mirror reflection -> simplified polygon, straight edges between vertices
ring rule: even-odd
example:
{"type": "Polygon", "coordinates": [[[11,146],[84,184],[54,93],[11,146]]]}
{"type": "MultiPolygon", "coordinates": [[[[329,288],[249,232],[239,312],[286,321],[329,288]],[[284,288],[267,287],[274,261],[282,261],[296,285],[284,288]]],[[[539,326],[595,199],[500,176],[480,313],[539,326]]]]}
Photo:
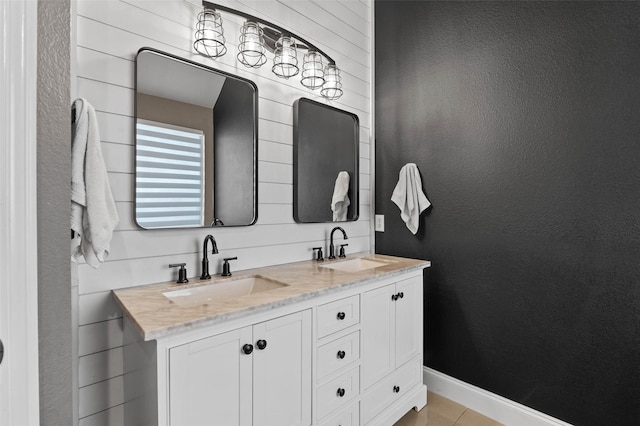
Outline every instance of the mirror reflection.
{"type": "Polygon", "coordinates": [[[356,221],[359,214],[359,120],[357,115],[305,98],[300,98],[294,104],[294,133],[293,137],[294,159],[294,221],[304,223],[356,221]]]}
{"type": "Polygon", "coordinates": [[[257,88],[253,82],[154,49],[144,48],[138,52],[136,60],[136,178],[135,215],[137,223],[145,229],[252,225],[257,219],[257,88]]]}

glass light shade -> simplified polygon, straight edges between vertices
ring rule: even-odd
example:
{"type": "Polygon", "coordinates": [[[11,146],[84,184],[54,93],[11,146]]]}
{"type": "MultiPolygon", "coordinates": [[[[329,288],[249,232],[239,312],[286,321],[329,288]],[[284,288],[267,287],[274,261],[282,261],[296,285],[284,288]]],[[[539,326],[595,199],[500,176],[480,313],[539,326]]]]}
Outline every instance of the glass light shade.
{"type": "Polygon", "coordinates": [[[330,100],[334,100],[340,98],[343,94],[341,78],[340,71],[335,64],[328,64],[324,70],[324,75],[325,81],[322,87],[321,91],[321,95],[325,98],[330,100]]]}
{"type": "Polygon", "coordinates": [[[325,82],[323,66],[322,57],[318,52],[311,50],[303,56],[303,66],[301,84],[306,87],[313,90],[320,88],[325,82]]]}
{"type": "Polygon", "coordinates": [[[212,58],[216,58],[225,54],[227,50],[225,44],[224,31],[222,27],[222,19],[219,13],[214,10],[206,8],[198,14],[196,26],[194,46],[195,50],[201,55],[212,58]]]}
{"type": "Polygon", "coordinates": [[[265,52],[263,32],[262,28],[257,23],[249,21],[246,21],[241,28],[240,42],[238,46],[238,52],[237,59],[244,65],[251,68],[258,68],[265,64],[267,60],[265,52]]]}
{"type": "Polygon", "coordinates": [[[293,41],[289,36],[281,36],[279,40],[276,42],[276,46],[272,69],[273,73],[279,77],[287,79],[298,74],[299,71],[297,55],[297,50],[293,41]]]}

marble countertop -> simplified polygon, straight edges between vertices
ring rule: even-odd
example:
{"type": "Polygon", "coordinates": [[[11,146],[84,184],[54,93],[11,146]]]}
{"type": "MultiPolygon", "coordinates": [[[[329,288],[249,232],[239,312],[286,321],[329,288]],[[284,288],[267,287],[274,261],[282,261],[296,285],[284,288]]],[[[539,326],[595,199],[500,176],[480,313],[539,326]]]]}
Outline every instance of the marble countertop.
{"type": "Polygon", "coordinates": [[[191,279],[188,284],[164,283],[154,284],[112,291],[116,300],[138,330],[144,340],[153,340],[197,327],[211,325],[252,313],[266,311],[347,288],[372,282],[380,278],[384,278],[429,267],[429,261],[366,253],[358,253],[343,259],[322,262],[306,261],[234,272],[232,277],[213,276],[210,280],[191,279]],[[165,296],[165,292],[192,288],[215,283],[222,283],[257,276],[267,280],[278,281],[287,285],[276,289],[217,301],[209,299],[206,303],[180,306],[165,296]],[[356,272],[348,272],[322,267],[351,260],[355,258],[360,258],[385,263],[381,266],[356,272]]]}

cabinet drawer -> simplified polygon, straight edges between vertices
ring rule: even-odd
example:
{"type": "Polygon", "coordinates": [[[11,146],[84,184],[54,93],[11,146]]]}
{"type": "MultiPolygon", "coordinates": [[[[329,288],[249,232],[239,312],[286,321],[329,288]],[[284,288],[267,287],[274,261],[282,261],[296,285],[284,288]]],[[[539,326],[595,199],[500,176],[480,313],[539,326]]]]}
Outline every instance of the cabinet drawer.
{"type": "Polygon", "coordinates": [[[346,367],[360,358],[360,345],[359,330],[348,335],[328,343],[318,348],[317,353],[317,381],[319,382],[328,376],[344,367],[346,367]]]}
{"type": "Polygon", "coordinates": [[[421,382],[422,376],[422,371],[420,358],[416,358],[399,369],[395,371],[375,385],[371,389],[365,396],[363,400],[363,415],[365,424],[372,420],[375,416],[386,408],[417,384],[421,382]]]}
{"type": "Polygon", "coordinates": [[[350,406],[345,410],[341,412],[337,415],[319,423],[320,426],[359,426],[360,423],[359,418],[359,403],[356,403],[350,406]]]}
{"type": "Polygon", "coordinates": [[[322,305],[318,307],[317,327],[318,339],[330,334],[359,323],[360,319],[359,299],[359,295],[355,295],[350,297],[342,299],[322,305]]]}
{"type": "Polygon", "coordinates": [[[321,418],[344,406],[354,399],[359,393],[359,366],[318,388],[317,396],[318,418],[321,418]]]}

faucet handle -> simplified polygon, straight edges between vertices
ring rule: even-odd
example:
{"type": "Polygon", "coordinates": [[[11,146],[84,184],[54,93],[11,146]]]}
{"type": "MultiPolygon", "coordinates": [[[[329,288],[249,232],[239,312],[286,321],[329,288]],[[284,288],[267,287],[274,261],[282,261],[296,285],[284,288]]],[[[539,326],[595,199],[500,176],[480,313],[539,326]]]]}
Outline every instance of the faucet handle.
{"type": "Polygon", "coordinates": [[[341,258],[345,258],[346,256],[344,247],[349,245],[347,244],[342,244],[340,245],[339,256],[337,257],[341,258]]]}
{"type": "Polygon", "coordinates": [[[226,258],[223,259],[224,263],[223,264],[223,270],[221,276],[231,276],[232,274],[230,270],[230,268],[229,261],[233,260],[237,260],[237,255],[236,257],[226,258]]]}
{"type": "Polygon", "coordinates": [[[313,249],[314,251],[317,250],[317,255],[315,260],[319,262],[325,261],[324,260],[322,249],[322,247],[314,247],[313,249]]]}
{"type": "Polygon", "coordinates": [[[186,283],[188,282],[187,276],[186,278],[187,272],[185,267],[187,263],[178,263],[176,264],[170,264],[169,267],[171,268],[176,267],[180,267],[180,268],[178,272],[178,280],[175,282],[179,284],[186,283]]]}

